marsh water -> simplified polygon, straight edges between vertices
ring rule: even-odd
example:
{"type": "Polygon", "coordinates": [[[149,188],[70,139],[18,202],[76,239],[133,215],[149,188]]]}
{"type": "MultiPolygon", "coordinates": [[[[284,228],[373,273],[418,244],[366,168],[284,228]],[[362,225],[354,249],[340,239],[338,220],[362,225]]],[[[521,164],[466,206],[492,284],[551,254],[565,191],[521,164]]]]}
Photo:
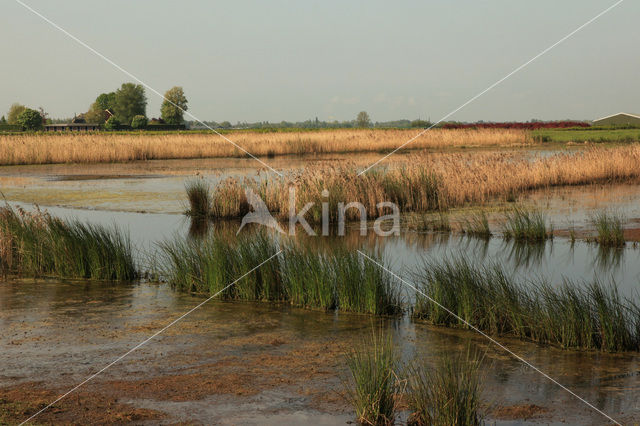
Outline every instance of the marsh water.
{"type": "MultiPolygon", "coordinates": [[[[242,375],[244,367],[279,380],[246,392],[216,392],[191,398],[160,398],[140,392],[123,392],[123,402],[168,414],[167,421],[192,421],[206,423],[215,416],[222,423],[314,423],[335,424],[353,420],[353,414],[340,398],[327,397],[342,388],[341,378],[346,372],[343,360],[313,354],[345,347],[371,329],[372,319],[367,316],[318,312],[265,304],[211,301],[180,323],[114,367],[91,387],[125,389],[121,381],[144,381],[196,370],[233,358],[235,365],[220,367],[226,375],[242,375]],[[320,357],[316,367],[328,373],[313,375],[305,384],[298,383],[294,361],[277,369],[264,363],[264,357],[286,356],[291,352],[303,357],[320,357]],[[247,368],[239,359],[253,364],[247,368]]],[[[10,280],[0,283],[0,366],[0,388],[33,381],[69,386],[79,382],[203,300],[202,296],[179,294],[165,284],[144,283],[117,285],[76,281],[10,280]]],[[[558,284],[564,280],[614,282],[625,297],[640,298],[640,251],[632,241],[618,249],[606,249],[584,240],[594,232],[588,220],[596,211],[613,210],[626,216],[626,233],[633,241],[640,219],[640,185],[594,185],[532,192],[518,202],[544,210],[554,227],[555,239],[539,244],[518,244],[499,237],[502,204],[487,208],[495,236],[486,240],[468,237],[455,232],[456,224],[471,212],[464,210],[450,212],[454,233],[422,232],[400,226],[400,236],[378,237],[370,229],[365,237],[355,225],[343,236],[314,237],[319,245],[378,250],[395,272],[411,280],[411,272],[423,262],[463,256],[478,264],[499,263],[524,282],[546,279],[558,284]],[[579,237],[574,243],[567,235],[571,228],[579,237]]],[[[197,173],[214,183],[228,176],[247,176],[257,171],[249,159],[230,160],[188,160],[88,166],[19,166],[0,169],[0,184],[8,203],[32,210],[34,201],[55,216],[117,226],[130,234],[140,263],[146,262],[162,240],[193,235],[192,223],[184,216],[184,181],[197,173]]],[[[415,354],[433,359],[463,350],[471,342],[485,351],[484,398],[497,408],[527,405],[538,408],[527,419],[496,415],[490,418],[499,424],[558,423],[601,424],[606,419],[563,389],[472,332],[433,327],[403,318],[384,320],[403,356],[410,358],[415,354]]],[[[640,420],[640,358],[635,354],[607,354],[562,350],[504,338],[502,343],[618,421],[631,422],[640,420]]],[[[236,232],[237,223],[211,223],[208,232],[236,232]]],[[[294,168],[304,165],[304,159],[276,159],[275,167],[294,168]]],[[[344,159],[329,156],[313,159],[328,162],[344,159]]]]}

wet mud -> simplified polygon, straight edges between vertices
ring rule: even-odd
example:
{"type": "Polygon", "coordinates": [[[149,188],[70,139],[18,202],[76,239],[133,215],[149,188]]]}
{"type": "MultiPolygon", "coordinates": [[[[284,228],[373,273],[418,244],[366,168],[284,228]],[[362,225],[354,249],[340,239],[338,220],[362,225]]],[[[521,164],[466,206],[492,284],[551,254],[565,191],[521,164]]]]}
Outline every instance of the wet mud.
{"type": "MultiPolygon", "coordinates": [[[[344,383],[348,378],[344,356],[352,346],[380,320],[391,331],[403,359],[424,358],[436,362],[439,357],[450,356],[472,345],[485,353],[483,398],[489,418],[498,422],[516,419],[524,424],[563,421],[585,424],[602,424],[602,417],[576,399],[472,332],[433,327],[403,319],[375,319],[362,315],[332,314],[268,304],[211,301],[119,362],[38,417],[38,423],[222,424],[303,423],[312,419],[322,424],[343,424],[354,417],[345,395],[344,383]]],[[[7,424],[19,423],[190,309],[202,301],[202,297],[179,294],[160,284],[114,285],[94,283],[21,280],[0,283],[0,348],[0,419],[7,424]]],[[[560,350],[505,338],[502,342],[612,416],[625,420],[640,419],[640,380],[631,372],[640,372],[640,360],[635,354],[606,354],[560,350]]]]}

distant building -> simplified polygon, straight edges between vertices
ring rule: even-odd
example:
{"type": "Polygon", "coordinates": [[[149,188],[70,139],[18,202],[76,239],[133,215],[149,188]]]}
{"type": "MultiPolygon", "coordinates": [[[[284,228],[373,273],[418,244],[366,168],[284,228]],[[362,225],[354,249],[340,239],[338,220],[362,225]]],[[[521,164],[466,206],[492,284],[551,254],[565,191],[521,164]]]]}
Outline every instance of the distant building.
{"type": "Polygon", "coordinates": [[[48,124],[44,125],[44,130],[48,132],[56,132],[73,131],[77,132],[84,131],[96,131],[100,130],[100,124],[82,123],[66,123],[64,124],[48,124]]]}
{"type": "Polygon", "coordinates": [[[105,122],[111,117],[115,115],[113,111],[110,109],[105,109],[104,112],[104,120],[105,122]]]}
{"type": "MultiPolygon", "coordinates": [[[[101,130],[101,125],[96,123],[87,123],[86,121],[85,114],[82,114],[74,116],[70,123],[56,124],[44,124],[44,130],[50,132],[56,132],[73,131],[77,132],[84,131],[96,131],[101,130]]],[[[107,119],[114,114],[108,109],[104,111],[105,119],[107,119]]]]}
{"type": "Polygon", "coordinates": [[[620,113],[601,118],[593,121],[594,126],[631,126],[640,127],[640,116],[626,113],[620,113]]]}
{"type": "Polygon", "coordinates": [[[76,116],[71,120],[71,124],[82,124],[86,123],[86,121],[84,115],[85,114],[81,114],[77,116],[76,116]]]}

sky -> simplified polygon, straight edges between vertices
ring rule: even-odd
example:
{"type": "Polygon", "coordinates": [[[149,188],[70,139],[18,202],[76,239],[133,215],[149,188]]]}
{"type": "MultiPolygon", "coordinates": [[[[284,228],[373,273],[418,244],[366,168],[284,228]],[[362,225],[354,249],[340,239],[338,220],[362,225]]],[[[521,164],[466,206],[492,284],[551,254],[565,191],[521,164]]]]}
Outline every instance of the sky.
{"type": "MultiPolygon", "coordinates": [[[[143,0],[75,1],[21,0],[162,94],[174,85],[182,86],[189,101],[189,111],[200,120],[256,121],[353,120],[359,111],[366,110],[374,121],[423,118],[435,122],[613,4],[616,0],[451,0],[409,1],[355,0],[185,1],[143,0]]],[[[640,113],[639,1],[628,0],[449,118],[462,121],[510,121],[572,119],[593,119],[619,112],[640,113]]],[[[86,111],[99,93],[112,91],[132,79],[13,0],[0,0],[0,114],[6,114],[12,102],[43,108],[53,117],[69,117],[86,111]]],[[[147,116],[158,117],[162,98],[148,90],[147,116]]]]}

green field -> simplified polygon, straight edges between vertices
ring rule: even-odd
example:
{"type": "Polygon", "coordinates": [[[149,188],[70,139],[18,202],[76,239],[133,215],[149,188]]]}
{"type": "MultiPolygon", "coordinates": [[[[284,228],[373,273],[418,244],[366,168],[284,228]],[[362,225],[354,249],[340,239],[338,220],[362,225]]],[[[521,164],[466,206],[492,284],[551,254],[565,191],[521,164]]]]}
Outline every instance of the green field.
{"type": "Polygon", "coordinates": [[[578,130],[570,129],[540,129],[532,132],[535,139],[544,142],[572,142],[581,143],[586,141],[595,143],[602,142],[631,142],[640,141],[640,129],[590,129],[586,130],[582,129],[578,130]]]}

